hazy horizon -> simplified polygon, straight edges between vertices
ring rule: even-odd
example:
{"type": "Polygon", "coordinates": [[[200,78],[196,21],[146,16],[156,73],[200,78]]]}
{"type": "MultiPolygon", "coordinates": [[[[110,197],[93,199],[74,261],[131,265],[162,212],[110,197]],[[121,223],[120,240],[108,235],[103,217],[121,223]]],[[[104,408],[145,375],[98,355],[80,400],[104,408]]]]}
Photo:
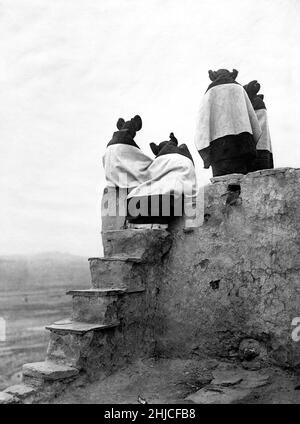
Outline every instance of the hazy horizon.
{"type": "Polygon", "coordinates": [[[220,68],[239,69],[237,81],[244,84],[254,79],[260,80],[267,107],[276,167],[300,167],[300,143],[296,141],[300,131],[300,120],[296,118],[300,105],[299,55],[298,50],[300,35],[300,2],[296,0],[261,0],[258,4],[250,0],[184,0],[148,0],[146,4],[137,0],[87,0],[83,2],[79,0],[3,0],[0,5],[0,152],[1,162],[0,181],[1,201],[0,226],[1,238],[0,255],[30,254],[53,251],[65,252],[85,257],[99,256],[101,252],[100,225],[100,199],[105,182],[101,159],[119,117],[129,118],[138,113],[143,118],[143,127],[135,139],[144,151],[150,155],[149,143],[163,141],[172,130],[180,142],[188,144],[194,157],[198,178],[203,185],[211,178],[211,170],[204,170],[193,143],[196,116],[201,97],[209,83],[207,70],[220,68]]]}
{"type": "Polygon", "coordinates": [[[62,257],[63,256],[67,257],[71,256],[72,257],[76,257],[85,258],[85,255],[75,254],[65,251],[49,251],[45,250],[45,251],[36,252],[32,253],[21,253],[19,252],[6,254],[2,253],[0,255],[0,259],[6,258],[25,257],[53,257],[58,256],[62,257]]]}

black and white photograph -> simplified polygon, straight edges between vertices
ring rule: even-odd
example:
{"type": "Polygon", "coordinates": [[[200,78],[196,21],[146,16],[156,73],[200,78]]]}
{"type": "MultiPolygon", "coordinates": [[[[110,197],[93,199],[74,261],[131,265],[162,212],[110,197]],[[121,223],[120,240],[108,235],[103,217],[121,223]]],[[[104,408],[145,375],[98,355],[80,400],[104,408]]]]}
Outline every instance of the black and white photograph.
{"type": "Polygon", "coordinates": [[[99,419],[106,421],[142,422],[200,421],[205,405],[300,405],[300,0],[0,0],[0,409],[32,405],[99,405],[99,419]]]}

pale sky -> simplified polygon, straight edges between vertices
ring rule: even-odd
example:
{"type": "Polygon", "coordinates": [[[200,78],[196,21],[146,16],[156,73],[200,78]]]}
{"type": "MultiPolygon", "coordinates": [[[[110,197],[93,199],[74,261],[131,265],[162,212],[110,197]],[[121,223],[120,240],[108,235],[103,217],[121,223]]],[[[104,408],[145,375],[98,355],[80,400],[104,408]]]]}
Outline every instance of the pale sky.
{"type": "Polygon", "coordinates": [[[188,144],[196,160],[198,179],[205,184],[211,176],[211,171],[205,171],[193,144],[196,116],[201,97],[209,83],[207,71],[211,69],[226,68],[239,70],[237,81],[244,84],[255,78],[260,81],[268,110],[274,157],[276,167],[300,167],[300,60],[299,56],[300,34],[300,0],[63,0],[1,0],[0,5],[0,182],[1,205],[0,216],[1,254],[30,253],[53,250],[95,257],[101,253],[100,224],[100,198],[105,183],[101,159],[119,116],[126,120],[139,113],[143,120],[143,127],[135,139],[149,155],[148,143],[164,141],[172,130],[179,140],[188,144]]]}

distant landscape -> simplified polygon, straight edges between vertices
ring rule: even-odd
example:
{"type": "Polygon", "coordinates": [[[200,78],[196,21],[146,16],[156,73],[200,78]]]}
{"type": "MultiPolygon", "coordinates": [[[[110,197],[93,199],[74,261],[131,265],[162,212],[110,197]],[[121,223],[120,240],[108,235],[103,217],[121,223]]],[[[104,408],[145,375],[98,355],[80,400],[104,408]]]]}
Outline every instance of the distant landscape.
{"type": "Polygon", "coordinates": [[[65,294],[67,289],[78,288],[90,288],[90,276],[87,258],[56,252],[52,252],[28,256],[16,255],[0,256],[0,316],[6,320],[6,341],[0,341],[0,390],[11,384],[19,383],[21,377],[20,373],[22,364],[27,362],[44,360],[49,336],[48,331],[44,329],[45,325],[70,316],[71,310],[71,298],[65,294]]]}

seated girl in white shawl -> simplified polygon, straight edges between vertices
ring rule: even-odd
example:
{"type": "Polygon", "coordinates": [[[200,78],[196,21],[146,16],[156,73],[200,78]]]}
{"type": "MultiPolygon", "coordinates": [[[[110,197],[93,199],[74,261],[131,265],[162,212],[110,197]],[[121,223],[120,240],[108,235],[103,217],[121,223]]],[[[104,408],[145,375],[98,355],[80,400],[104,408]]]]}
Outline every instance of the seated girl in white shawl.
{"type": "Polygon", "coordinates": [[[152,162],[151,158],[144,154],[134,140],[136,134],[142,127],[142,118],[137,115],[126,123],[122,117],[117,122],[118,131],[114,132],[112,139],[108,144],[103,159],[103,163],[107,185],[104,190],[101,206],[102,226],[102,232],[110,230],[116,230],[124,228],[127,212],[127,196],[130,191],[149,178],[148,168],[152,162]]]}
{"type": "Polygon", "coordinates": [[[255,171],[263,169],[267,169],[274,168],[273,159],[271,140],[270,136],[266,106],[265,106],[263,94],[257,94],[260,89],[260,85],[257,80],[253,80],[243,87],[247,93],[252,104],[258,119],[262,132],[261,137],[260,137],[256,146],[257,154],[255,159],[253,160],[251,170],[255,171]]]}
{"type": "Polygon", "coordinates": [[[142,121],[141,116],[137,115],[129,121],[125,122],[123,118],[119,118],[117,125],[118,131],[114,132],[112,139],[108,144],[103,159],[103,164],[108,187],[115,187],[131,189],[137,186],[149,178],[148,171],[149,166],[152,162],[151,158],[144,154],[134,140],[137,131],[139,131],[142,127],[142,121]]]}
{"type": "Polygon", "coordinates": [[[255,113],[251,103],[242,86],[235,81],[238,71],[233,69],[232,73],[225,69],[221,69],[215,72],[209,70],[209,76],[212,82],[203,97],[199,112],[195,137],[195,143],[198,151],[204,162],[204,168],[212,167],[213,176],[217,176],[234,173],[241,173],[245,174],[250,171],[251,163],[256,155],[256,144],[261,134],[261,130],[255,113]]]}
{"type": "Polygon", "coordinates": [[[150,178],[129,193],[128,198],[128,212],[127,219],[129,223],[142,224],[167,224],[177,216],[183,216],[186,202],[191,204],[197,190],[196,185],[196,175],[193,160],[188,148],[185,144],[178,146],[178,142],[173,133],[170,133],[170,141],[165,141],[157,145],[151,142],[150,146],[156,157],[153,161],[149,168],[150,178]]]}

